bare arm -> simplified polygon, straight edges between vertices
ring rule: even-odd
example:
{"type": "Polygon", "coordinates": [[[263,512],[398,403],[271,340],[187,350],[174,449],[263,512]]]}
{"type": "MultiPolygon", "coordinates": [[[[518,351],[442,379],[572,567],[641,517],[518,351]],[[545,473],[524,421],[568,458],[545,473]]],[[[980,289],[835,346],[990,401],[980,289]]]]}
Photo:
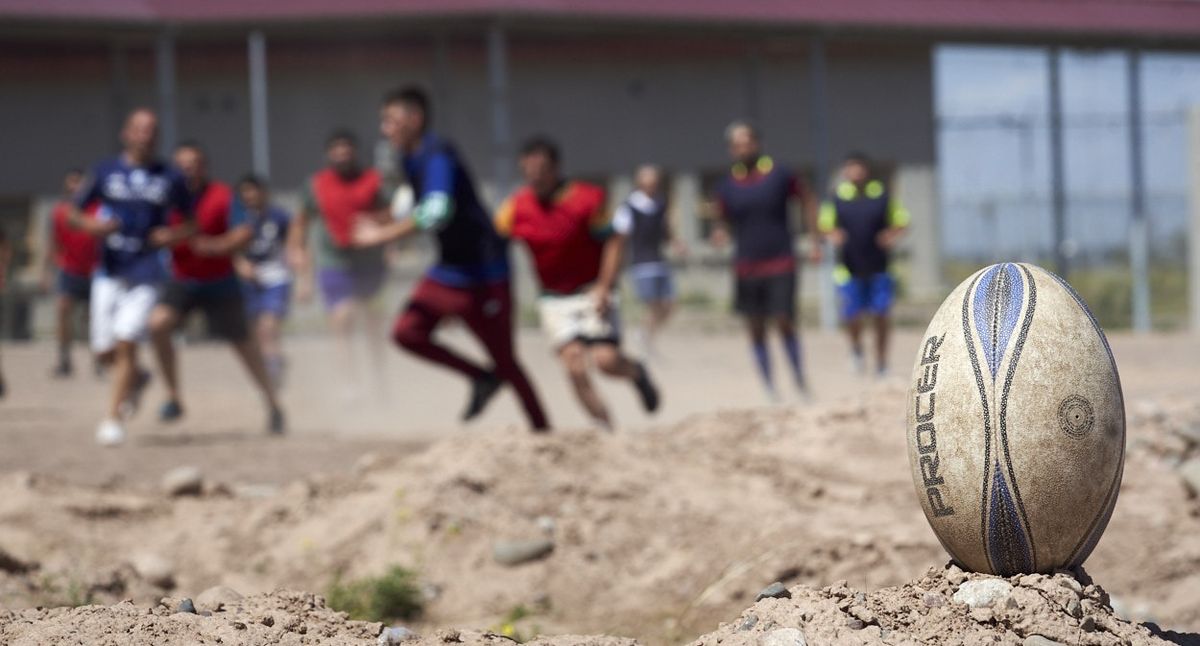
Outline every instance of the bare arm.
{"type": "Polygon", "coordinates": [[[421,230],[415,218],[410,217],[399,220],[389,220],[384,223],[369,219],[361,219],[356,222],[352,237],[352,244],[357,247],[371,247],[387,244],[408,237],[417,233],[421,230]]]}
{"type": "Polygon", "coordinates": [[[86,218],[81,210],[76,205],[69,205],[68,219],[68,223],[71,228],[83,231],[95,237],[105,237],[119,230],[120,224],[116,219],[86,218]]]}
{"type": "Polygon", "coordinates": [[[213,236],[199,236],[192,240],[191,245],[196,253],[203,256],[232,256],[244,249],[251,241],[253,237],[253,231],[250,226],[243,225],[235,227],[222,234],[213,236]]]}

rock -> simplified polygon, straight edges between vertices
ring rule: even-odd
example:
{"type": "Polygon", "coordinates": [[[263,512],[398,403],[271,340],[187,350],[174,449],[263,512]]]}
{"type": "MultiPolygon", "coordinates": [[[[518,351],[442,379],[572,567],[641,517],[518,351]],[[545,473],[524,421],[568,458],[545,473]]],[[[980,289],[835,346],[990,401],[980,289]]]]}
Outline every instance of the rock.
{"type": "Polygon", "coordinates": [[[943,595],[933,592],[926,592],[923,596],[923,602],[928,607],[939,607],[946,604],[946,600],[943,595]]]}
{"type": "Polygon", "coordinates": [[[754,614],[749,614],[739,623],[737,630],[742,632],[751,630],[758,624],[758,616],[754,614]]]}
{"type": "Polygon", "coordinates": [[[204,481],[202,472],[194,466],[180,466],[169,471],[162,477],[161,486],[164,492],[170,496],[198,495],[202,493],[204,481]]]}
{"type": "Polygon", "coordinates": [[[1065,574],[1065,576],[1058,578],[1059,584],[1066,588],[1070,589],[1078,595],[1083,595],[1083,586],[1072,574],[1065,574]]]}
{"type": "Polygon", "coordinates": [[[13,556],[0,547],[0,571],[6,572],[10,574],[23,574],[35,569],[39,566],[35,563],[29,563],[13,556]]]}
{"type": "Polygon", "coordinates": [[[513,566],[540,559],[550,554],[554,549],[555,545],[553,541],[545,539],[517,541],[497,541],[493,543],[493,557],[496,562],[508,566],[513,566]]]}
{"type": "Polygon", "coordinates": [[[1087,632],[1091,632],[1097,629],[1096,623],[1094,618],[1090,616],[1085,616],[1080,623],[1080,627],[1083,631],[1087,632]]]}
{"type": "Polygon", "coordinates": [[[183,598],[176,608],[175,613],[197,614],[197,611],[191,598],[183,598]]]}
{"type": "Polygon", "coordinates": [[[137,574],[143,579],[152,584],[165,589],[174,588],[174,566],[169,560],[157,554],[148,552],[134,556],[130,563],[137,574]]]}
{"type": "Polygon", "coordinates": [[[807,646],[806,638],[803,632],[796,628],[782,628],[770,632],[763,636],[759,642],[759,646],[807,646]]]}
{"type": "Polygon", "coordinates": [[[1081,618],[1083,614],[1082,607],[1078,599],[1071,599],[1067,604],[1066,609],[1068,614],[1072,617],[1077,619],[1081,618]]]}
{"type": "Polygon", "coordinates": [[[852,617],[846,620],[846,626],[852,630],[861,630],[866,627],[866,623],[862,620],[856,617],[852,617]]]}
{"type": "Polygon", "coordinates": [[[552,535],[555,531],[556,525],[555,521],[552,517],[543,515],[536,518],[536,523],[540,530],[548,535],[552,535]]]}
{"type": "Polygon", "coordinates": [[[947,571],[946,578],[952,585],[958,585],[966,581],[967,577],[966,573],[956,567],[953,567],[947,571]]]}
{"type": "Polygon", "coordinates": [[[1059,642],[1047,638],[1040,635],[1031,635],[1023,641],[1022,646],[1065,646],[1059,642]]]}
{"type": "Polygon", "coordinates": [[[231,605],[241,600],[243,596],[235,590],[226,586],[218,585],[205,590],[195,597],[195,601],[200,607],[215,611],[221,610],[224,606],[231,605]]]}
{"type": "Polygon", "coordinates": [[[1013,589],[1012,585],[1002,579],[980,579],[962,583],[952,598],[957,603],[962,603],[972,608],[989,608],[999,604],[1002,600],[1010,595],[1013,589]]]}
{"type": "Polygon", "coordinates": [[[1185,485],[1189,493],[1193,497],[1200,496],[1200,458],[1192,458],[1180,465],[1177,470],[1185,485]]]}
{"type": "Polygon", "coordinates": [[[791,598],[791,594],[781,582],[774,582],[759,592],[755,600],[756,602],[768,598],[791,598]]]}
{"type": "Polygon", "coordinates": [[[402,643],[406,641],[418,639],[420,635],[404,626],[385,627],[378,637],[377,644],[380,646],[388,646],[402,643]]]}

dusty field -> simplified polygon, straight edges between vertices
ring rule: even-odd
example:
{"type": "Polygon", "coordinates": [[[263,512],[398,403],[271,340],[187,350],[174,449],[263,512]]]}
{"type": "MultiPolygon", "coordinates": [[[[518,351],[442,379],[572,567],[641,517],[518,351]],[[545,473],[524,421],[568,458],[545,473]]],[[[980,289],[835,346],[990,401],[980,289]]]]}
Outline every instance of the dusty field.
{"type": "MultiPolygon", "coordinates": [[[[622,386],[604,388],[625,428],[613,436],[586,430],[544,346],[533,336],[522,337],[527,362],[561,431],[543,439],[522,432],[514,403],[506,397],[483,420],[464,431],[453,423],[466,389],[454,380],[395,355],[387,357],[385,393],[350,399],[323,342],[297,340],[288,394],[294,433],[274,441],[258,434],[261,414],[228,352],[218,347],[189,348],[183,355],[190,418],[178,428],[160,429],[152,420],[159,391],[152,389],[129,446],[107,452],[94,447],[89,435],[105,389],[89,378],[60,384],[44,378],[48,347],[4,347],[4,363],[13,391],[0,407],[0,605],[17,611],[0,620],[18,631],[24,621],[76,625],[91,615],[21,612],[27,606],[130,599],[145,605],[223,585],[251,595],[282,587],[321,592],[335,576],[370,576],[398,563],[418,571],[429,603],[419,630],[496,628],[519,605],[533,612],[517,626],[522,634],[591,633],[634,637],[648,643],[679,643],[734,621],[770,582],[821,587],[843,580],[864,591],[909,585],[946,561],[914,500],[903,444],[904,378],[872,383],[851,376],[841,340],[813,334],[807,343],[816,401],[765,408],[740,337],[681,333],[665,340],[656,370],[667,394],[661,418],[646,419],[622,386]],[[207,479],[204,495],[172,499],[157,490],[161,475],[178,465],[197,465],[207,479]],[[549,541],[554,549],[542,558],[514,567],[497,563],[492,551],[504,541],[549,541]]],[[[1107,533],[1086,569],[1111,595],[1118,615],[1188,632],[1200,629],[1200,503],[1188,493],[1179,465],[1200,454],[1200,341],[1192,337],[1113,338],[1127,396],[1130,448],[1121,498],[1107,533]]],[[[910,332],[897,341],[895,373],[905,376],[918,338],[910,332]]],[[[1113,623],[1113,642],[1150,643],[1149,633],[1113,623]]],[[[834,589],[797,588],[796,598],[837,606],[834,589]]],[[[350,643],[372,629],[317,617],[350,643]]],[[[902,605],[910,588],[863,600],[902,605]]],[[[904,625],[898,615],[874,608],[878,626],[904,625]]],[[[1016,618],[987,620],[1018,636],[1016,618]]],[[[807,611],[779,609],[778,627],[807,611]]],[[[748,643],[749,635],[715,634],[727,643],[748,643]]],[[[842,640],[842,636],[817,632],[810,644],[842,640]]],[[[262,605],[296,602],[265,596],[262,605]]]]}

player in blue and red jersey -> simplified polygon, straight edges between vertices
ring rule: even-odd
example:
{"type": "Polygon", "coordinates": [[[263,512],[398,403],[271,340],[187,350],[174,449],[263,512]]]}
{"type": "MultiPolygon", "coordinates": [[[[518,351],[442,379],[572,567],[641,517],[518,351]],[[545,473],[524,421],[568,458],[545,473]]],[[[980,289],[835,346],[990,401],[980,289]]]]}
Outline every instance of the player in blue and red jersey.
{"type": "MultiPolygon", "coordinates": [[[[150,331],[167,391],[167,398],[160,410],[160,420],[166,422],[178,420],[184,413],[179,385],[177,358],[172,336],[181,323],[195,310],[203,310],[209,333],[229,342],[260,391],[268,411],[268,432],[275,434],[284,432],[284,418],[257,344],[249,334],[240,283],[234,271],[232,256],[249,244],[254,233],[248,223],[231,224],[232,191],[228,186],[209,177],[205,154],[197,142],[187,142],[178,146],[174,154],[175,165],[183,175],[192,198],[196,236],[171,248],[171,278],[165,285],[150,319],[150,331]]],[[[183,216],[175,212],[170,220],[177,224],[183,216]]]]}
{"type": "Polygon", "coordinates": [[[154,155],[159,124],[155,112],[141,107],[129,113],[121,132],[122,154],[97,164],[74,200],[68,219],[71,226],[103,239],[100,267],[93,278],[90,307],[92,349],[102,360],[113,364],[113,390],[107,413],[96,433],[98,443],[110,446],[122,443],[126,435],[121,419],[134,408],[149,375],[137,368],[136,344],[144,337],[160,283],[166,278],[159,250],[172,246],[193,235],[193,201],[182,175],[154,155]],[[98,200],[102,205],[99,218],[83,218],[82,209],[98,200]],[[169,226],[168,217],[172,210],[181,211],[184,220],[177,226],[169,226]]]}
{"type": "Polygon", "coordinates": [[[608,376],[629,381],[635,388],[646,412],[656,412],[661,398],[644,365],[629,358],[621,351],[618,306],[614,296],[628,227],[615,231],[605,207],[605,190],[587,182],[565,180],[560,172],[558,147],[551,141],[541,137],[529,140],[521,149],[520,168],[527,183],[502,204],[495,218],[496,229],[506,237],[523,241],[529,250],[543,292],[538,301],[541,324],[556,351],[581,404],[594,421],[606,429],[611,427],[610,412],[589,378],[589,362],[608,376]]]}
{"type": "MultiPolygon", "coordinates": [[[[77,306],[86,306],[90,298],[92,274],[97,264],[100,249],[96,238],[82,231],[70,227],[68,219],[72,197],[78,192],[84,178],[82,170],[70,169],[63,178],[63,199],[53,207],[48,228],[44,288],[48,291],[52,282],[56,287],[56,338],[58,342],[58,358],[52,373],[57,378],[69,377],[73,372],[70,349],[74,333],[72,322],[77,306]]],[[[84,217],[94,217],[99,207],[99,203],[91,203],[84,210],[84,217]]]]}
{"type": "Polygon", "coordinates": [[[414,211],[384,225],[370,218],[360,218],[354,236],[357,245],[371,247],[424,231],[435,232],[440,256],[416,287],[393,328],[392,337],[403,348],[427,360],[457,372],[470,379],[473,388],[462,419],[469,420],[479,415],[504,382],[513,386],[533,430],[545,431],[550,427],[533,386],[516,357],[513,340],[512,299],[506,242],[495,233],[489,216],[479,200],[470,174],[450,142],[429,131],[430,111],[428,98],[421,89],[409,87],[387,94],[381,110],[381,132],[399,152],[401,164],[415,195],[414,211]],[[494,364],[491,368],[481,367],[433,340],[433,335],[441,320],[458,317],[484,345],[494,364]]]}
{"type": "Polygon", "coordinates": [[[798,265],[795,249],[795,239],[789,211],[792,201],[800,201],[810,230],[815,231],[815,203],[794,173],[763,153],[757,131],[747,122],[735,122],[726,129],[726,139],[733,162],[730,172],[717,187],[716,196],[721,218],[713,232],[713,243],[719,246],[726,244],[731,231],[734,242],[735,308],[746,320],[755,359],[769,397],[776,399],[776,394],[766,340],[769,325],[778,330],[792,371],[795,384],[804,397],[807,393],[796,320],[797,279],[798,265]]]}
{"type": "Polygon", "coordinates": [[[841,316],[850,341],[854,366],[860,374],[866,371],[862,338],[863,319],[865,315],[873,315],[875,327],[876,372],[880,377],[887,374],[887,355],[890,320],[889,314],[894,298],[895,282],[889,271],[890,252],[899,241],[910,221],[909,213],[887,188],[883,181],[873,176],[870,160],[864,154],[854,153],[846,157],[841,169],[839,180],[828,200],[822,204],[819,219],[820,230],[838,246],[840,261],[834,276],[841,302],[841,316]]]}

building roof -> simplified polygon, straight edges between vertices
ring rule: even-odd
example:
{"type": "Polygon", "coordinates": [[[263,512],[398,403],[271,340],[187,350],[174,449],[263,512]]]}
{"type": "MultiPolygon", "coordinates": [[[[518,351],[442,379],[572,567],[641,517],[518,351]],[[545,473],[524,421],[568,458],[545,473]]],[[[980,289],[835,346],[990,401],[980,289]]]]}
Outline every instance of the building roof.
{"type": "Polygon", "coordinates": [[[0,0],[0,17],[36,22],[85,22],[157,25],[162,24],[266,23],[416,17],[439,18],[485,18],[498,16],[639,22],[766,24],[782,26],[816,26],[948,33],[963,32],[1027,38],[1039,35],[1107,36],[1120,38],[1175,39],[1200,36],[1200,0],[335,0],[0,0]]]}

